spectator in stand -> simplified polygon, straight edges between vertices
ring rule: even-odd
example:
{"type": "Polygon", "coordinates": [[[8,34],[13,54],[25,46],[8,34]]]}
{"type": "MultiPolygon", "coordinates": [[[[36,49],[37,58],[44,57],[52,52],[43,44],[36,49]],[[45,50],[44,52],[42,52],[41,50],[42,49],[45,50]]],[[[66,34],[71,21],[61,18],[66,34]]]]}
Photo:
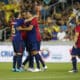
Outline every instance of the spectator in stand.
{"type": "MultiPolygon", "coordinates": [[[[54,7],[50,7],[49,9],[49,6],[53,4],[58,0],[51,0],[50,4],[49,5],[45,5],[42,0],[18,0],[20,1],[14,0],[9,0],[9,4],[6,4],[2,2],[0,4],[0,14],[1,12],[0,16],[1,14],[0,19],[0,25],[1,23],[3,27],[9,24],[9,21],[11,21],[10,15],[11,17],[13,13],[12,14],[12,10],[14,10],[14,12],[20,12],[28,9],[33,11],[33,13],[36,13],[38,15],[39,19],[40,26],[41,24],[43,28],[44,26],[45,27],[46,24],[48,27],[48,31],[52,31],[51,30],[53,27],[54,26],[53,33],[56,32],[58,33],[59,32],[59,28],[58,24],[54,22],[53,24],[55,24],[52,26],[48,23],[46,22],[47,18],[48,18],[49,22],[50,20],[50,18],[53,17],[51,18],[55,18],[53,19],[57,22],[63,19],[63,22],[61,22],[61,26],[59,26],[63,29],[61,30],[66,30],[66,29],[66,25],[63,25],[68,23],[68,28],[67,30],[70,30],[68,31],[67,32],[69,36],[71,41],[73,38],[71,37],[75,34],[72,33],[74,33],[74,29],[75,25],[76,25],[74,20],[72,19],[76,17],[77,20],[78,16],[80,16],[80,12],[78,12],[80,8],[80,2],[79,0],[75,0],[73,6],[71,7],[72,6],[67,6],[65,11],[65,8],[62,12],[61,9],[59,8],[60,10],[57,9],[57,7],[56,7],[56,11],[54,14],[54,7]],[[51,17],[48,17],[48,16],[52,16],[51,17]]],[[[41,29],[41,32],[43,36],[44,31],[42,27],[41,29]]],[[[69,3],[68,5],[72,4],[69,2],[71,2],[70,0],[66,1],[69,3]]]]}
{"type": "Polygon", "coordinates": [[[66,24],[65,24],[63,20],[61,20],[59,21],[60,27],[60,29],[65,32],[67,32],[68,28],[66,24]]]}
{"type": "Polygon", "coordinates": [[[44,28],[42,36],[43,41],[47,41],[52,39],[52,37],[51,33],[48,32],[48,28],[44,28]]]}
{"type": "Polygon", "coordinates": [[[57,35],[58,34],[53,27],[52,32],[52,40],[58,40],[57,35]]]}
{"type": "Polygon", "coordinates": [[[60,29],[60,30],[57,34],[57,36],[58,40],[65,41],[69,40],[65,38],[67,38],[66,33],[65,31],[64,33],[64,31],[60,29]]]}
{"type": "Polygon", "coordinates": [[[60,27],[57,22],[55,23],[54,24],[52,27],[57,33],[60,31],[60,27]]]}

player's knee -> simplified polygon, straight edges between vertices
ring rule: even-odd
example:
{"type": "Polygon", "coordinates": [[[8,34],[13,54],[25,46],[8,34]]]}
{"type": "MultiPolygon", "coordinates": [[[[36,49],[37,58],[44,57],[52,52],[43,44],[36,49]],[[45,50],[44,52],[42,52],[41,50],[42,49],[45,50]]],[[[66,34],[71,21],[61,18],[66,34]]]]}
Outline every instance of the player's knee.
{"type": "Polygon", "coordinates": [[[30,53],[33,55],[35,55],[39,53],[35,50],[30,53]]]}
{"type": "Polygon", "coordinates": [[[17,53],[17,55],[22,55],[22,53],[17,53]]]}
{"type": "Polygon", "coordinates": [[[18,53],[14,53],[13,56],[16,56],[17,54],[18,53]]]}

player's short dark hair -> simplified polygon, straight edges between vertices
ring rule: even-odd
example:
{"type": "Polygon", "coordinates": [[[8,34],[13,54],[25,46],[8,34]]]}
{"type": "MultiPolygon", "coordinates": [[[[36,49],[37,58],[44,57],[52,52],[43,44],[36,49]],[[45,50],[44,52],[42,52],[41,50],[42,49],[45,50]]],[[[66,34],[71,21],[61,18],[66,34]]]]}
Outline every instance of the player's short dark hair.
{"type": "Polygon", "coordinates": [[[19,12],[15,12],[17,13],[14,13],[14,17],[17,18],[18,18],[19,12]]]}
{"type": "Polygon", "coordinates": [[[28,12],[32,14],[33,14],[32,10],[26,10],[26,12],[28,12]]]}

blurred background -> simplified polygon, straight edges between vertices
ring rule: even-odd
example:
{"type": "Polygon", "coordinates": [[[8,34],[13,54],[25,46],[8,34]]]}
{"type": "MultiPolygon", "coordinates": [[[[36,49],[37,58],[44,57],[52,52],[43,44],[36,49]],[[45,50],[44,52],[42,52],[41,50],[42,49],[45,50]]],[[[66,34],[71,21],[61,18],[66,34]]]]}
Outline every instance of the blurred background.
{"type": "Polygon", "coordinates": [[[35,14],[34,15],[36,14],[39,15],[38,21],[39,23],[40,31],[42,36],[42,40],[45,41],[53,41],[57,40],[62,41],[72,41],[74,36],[74,28],[75,28],[77,24],[76,21],[77,19],[80,15],[80,0],[0,0],[0,41],[4,42],[5,41],[9,41],[10,43],[11,39],[10,41],[11,33],[11,23],[14,17],[13,16],[14,13],[23,11],[28,9],[29,10],[33,10],[31,11],[35,14]]]}

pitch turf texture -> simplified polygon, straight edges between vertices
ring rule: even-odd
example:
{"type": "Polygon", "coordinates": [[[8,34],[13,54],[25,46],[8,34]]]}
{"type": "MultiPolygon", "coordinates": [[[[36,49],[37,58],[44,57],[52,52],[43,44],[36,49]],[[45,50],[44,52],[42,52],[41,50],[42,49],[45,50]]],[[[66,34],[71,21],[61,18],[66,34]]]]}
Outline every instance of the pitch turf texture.
{"type": "MultiPolygon", "coordinates": [[[[0,80],[80,80],[80,69],[78,73],[70,73],[67,71],[71,69],[71,64],[69,63],[49,63],[47,64],[48,68],[46,71],[42,72],[35,72],[35,73],[24,71],[26,72],[12,72],[11,70],[12,64],[10,63],[0,63],[0,80]]],[[[78,67],[80,67],[80,64],[78,64],[78,67]]]]}

